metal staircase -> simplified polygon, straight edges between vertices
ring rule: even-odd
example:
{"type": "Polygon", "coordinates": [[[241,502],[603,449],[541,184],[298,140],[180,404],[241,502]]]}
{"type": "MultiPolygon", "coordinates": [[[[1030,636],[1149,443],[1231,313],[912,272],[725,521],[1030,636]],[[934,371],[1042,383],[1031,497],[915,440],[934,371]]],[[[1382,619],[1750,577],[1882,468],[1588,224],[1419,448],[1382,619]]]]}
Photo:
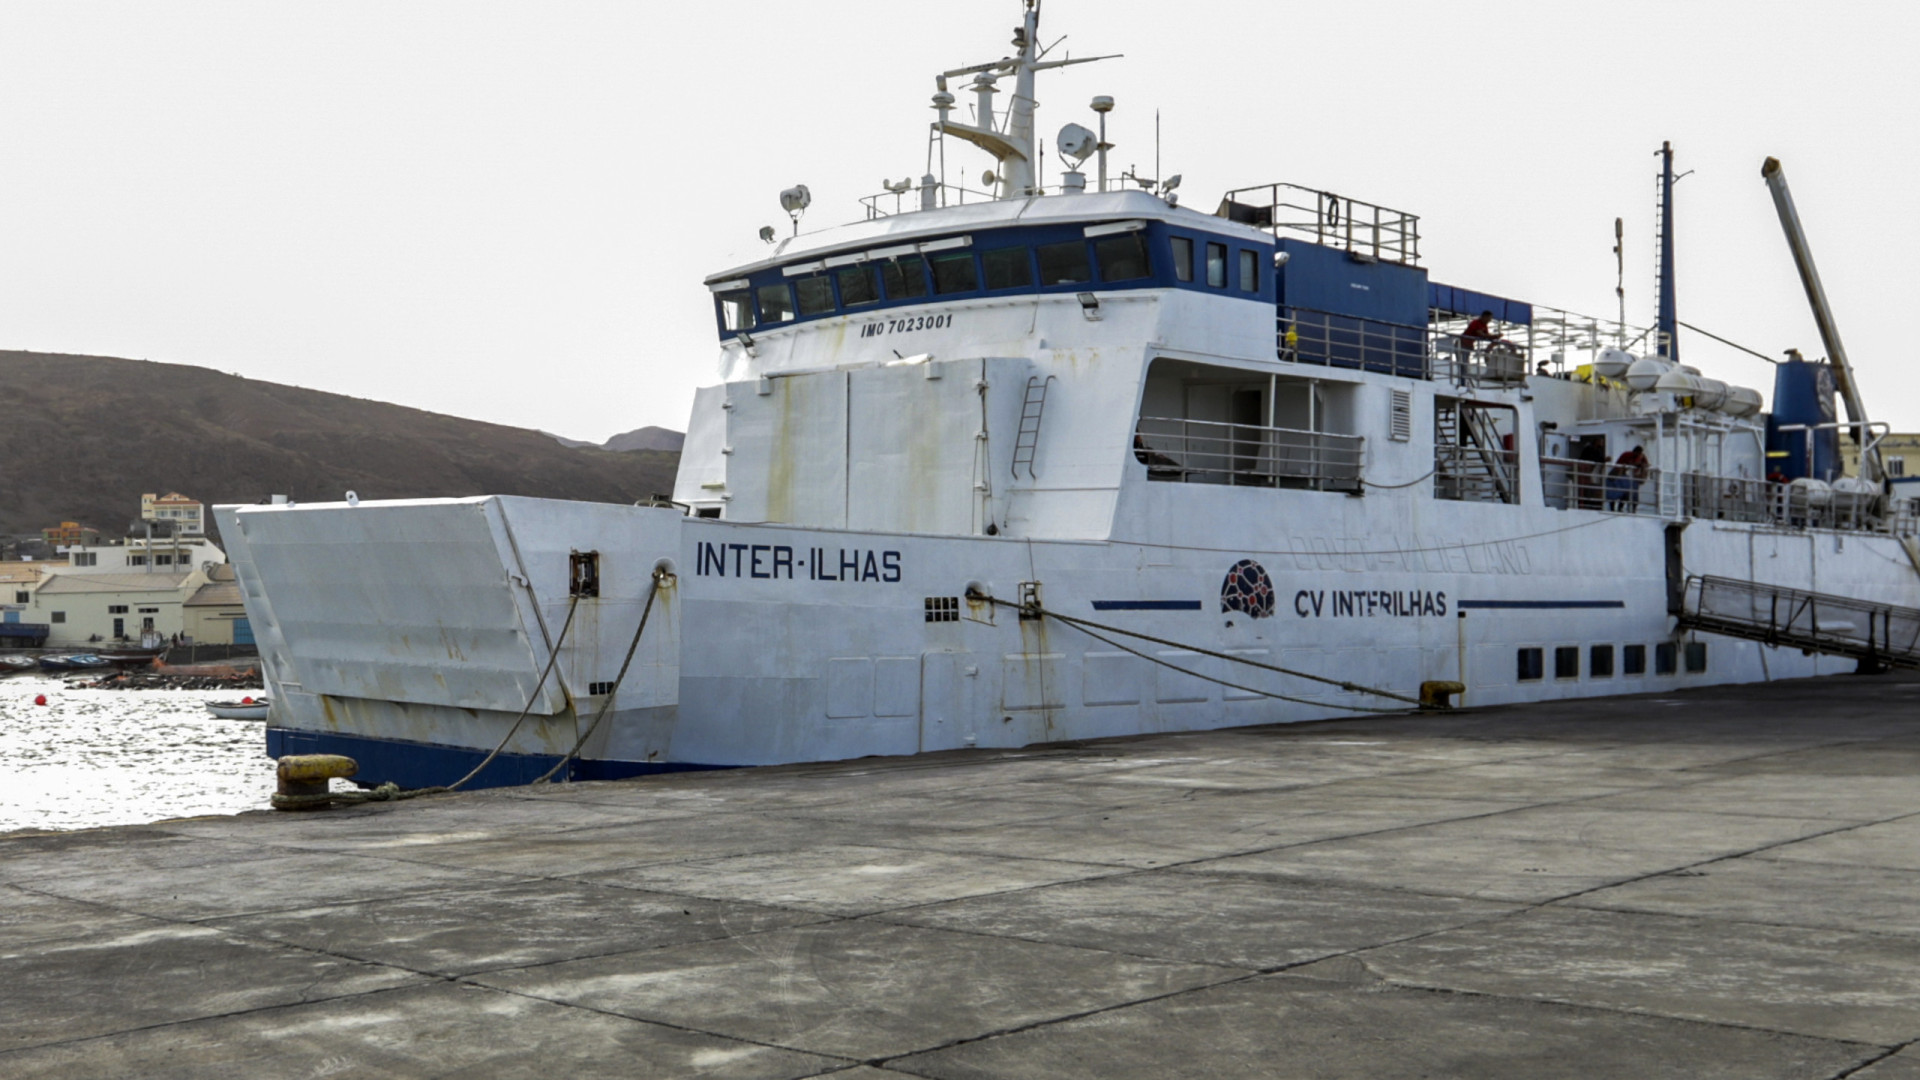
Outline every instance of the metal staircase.
{"type": "Polygon", "coordinates": [[[1891,667],[1920,668],[1920,610],[1740,580],[1696,575],[1686,578],[1679,616],[1679,629],[1713,632],[1721,635],[1856,659],[1864,670],[1883,670],[1891,667]]]}
{"type": "Polygon", "coordinates": [[[1012,475],[1017,479],[1024,463],[1029,479],[1037,479],[1034,465],[1040,431],[1049,388],[1056,377],[1050,375],[1043,378],[1033,375],[1027,382],[1021,415],[1014,448],[1011,469],[1012,475]]]}
{"type": "Polygon", "coordinates": [[[1486,411],[1466,402],[1450,402],[1442,400],[1435,415],[1436,495],[1444,498],[1511,503],[1517,502],[1515,455],[1503,448],[1496,425],[1486,411]]]}

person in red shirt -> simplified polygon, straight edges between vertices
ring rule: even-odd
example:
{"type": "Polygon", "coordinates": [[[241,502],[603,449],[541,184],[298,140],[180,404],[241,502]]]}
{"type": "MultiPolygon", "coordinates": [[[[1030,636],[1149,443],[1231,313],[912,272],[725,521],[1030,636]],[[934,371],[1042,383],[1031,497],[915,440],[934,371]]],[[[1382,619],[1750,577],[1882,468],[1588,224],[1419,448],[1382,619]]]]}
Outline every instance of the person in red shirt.
{"type": "Polygon", "coordinates": [[[1489,343],[1502,340],[1502,335],[1493,332],[1490,327],[1493,313],[1489,310],[1483,312],[1470,322],[1460,337],[1460,344],[1463,349],[1470,352],[1480,343],[1489,343]]]}

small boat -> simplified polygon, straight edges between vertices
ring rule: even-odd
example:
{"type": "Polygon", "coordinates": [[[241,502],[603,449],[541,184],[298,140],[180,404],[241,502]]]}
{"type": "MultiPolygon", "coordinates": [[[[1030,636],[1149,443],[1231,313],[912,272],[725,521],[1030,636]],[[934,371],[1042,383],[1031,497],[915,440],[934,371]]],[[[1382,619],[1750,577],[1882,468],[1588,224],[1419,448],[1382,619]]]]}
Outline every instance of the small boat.
{"type": "Polygon", "coordinates": [[[38,666],[43,672],[62,673],[96,670],[112,666],[111,662],[95,654],[72,654],[59,656],[43,656],[38,659],[38,666]]]}
{"type": "Polygon", "coordinates": [[[263,721],[267,719],[271,705],[270,699],[264,698],[247,698],[240,701],[212,701],[207,703],[207,708],[212,715],[221,719],[263,721]]]}
{"type": "Polygon", "coordinates": [[[35,658],[24,656],[0,656],[0,676],[34,670],[37,666],[35,658]]]}

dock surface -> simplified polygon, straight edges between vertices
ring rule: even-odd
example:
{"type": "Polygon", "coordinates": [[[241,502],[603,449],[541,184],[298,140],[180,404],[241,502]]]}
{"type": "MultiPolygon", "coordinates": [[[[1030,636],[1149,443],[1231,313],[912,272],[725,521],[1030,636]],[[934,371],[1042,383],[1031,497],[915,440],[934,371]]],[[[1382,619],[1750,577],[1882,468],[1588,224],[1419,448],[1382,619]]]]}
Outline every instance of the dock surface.
{"type": "Polygon", "coordinates": [[[478,792],[311,813],[261,813],[0,840],[0,1077],[31,1078],[525,1077],[932,1078],[1836,1078],[1920,1080],[1920,680],[1920,676],[1876,676],[1057,746],[478,792]]]}

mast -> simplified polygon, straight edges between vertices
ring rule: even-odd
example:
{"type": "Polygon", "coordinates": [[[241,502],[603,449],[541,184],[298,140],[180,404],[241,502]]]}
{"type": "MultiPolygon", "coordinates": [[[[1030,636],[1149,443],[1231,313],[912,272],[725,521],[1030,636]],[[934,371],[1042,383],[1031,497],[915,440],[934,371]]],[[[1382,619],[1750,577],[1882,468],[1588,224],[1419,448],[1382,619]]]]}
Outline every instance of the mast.
{"type": "Polygon", "coordinates": [[[1659,192],[1660,213],[1659,236],[1658,314],[1657,323],[1659,352],[1668,359],[1677,363],[1679,359],[1677,344],[1677,312],[1674,291],[1675,280],[1673,222],[1673,190],[1674,186],[1673,155],[1670,142],[1664,142],[1658,154],[1663,158],[1659,192]]]}
{"type": "Polygon", "coordinates": [[[1835,383],[1845,405],[1849,420],[1856,426],[1852,434],[1856,445],[1862,449],[1861,462],[1862,479],[1880,481],[1882,472],[1877,451],[1868,453],[1867,414],[1818,273],[1780,162],[1769,156],[1762,165],[1762,175],[1768,186],[1828,356],[1835,383]]]}
{"type": "Polygon", "coordinates": [[[1035,136],[1035,74],[1041,71],[1115,57],[1105,56],[1045,61],[1038,40],[1041,0],[1025,0],[1024,23],[1013,32],[1017,54],[1000,60],[947,71],[938,76],[934,107],[940,114],[932,129],[941,134],[964,139],[993,155],[999,164],[994,174],[996,199],[1023,198],[1040,194],[1036,165],[1039,146],[1035,136]],[[973,75],[971,89],[979,96],[975,124],[959,124],[948,117],[954,101],[948,90],[948,80],[973,75]],[[996,126],[992,100],[998,80],[1009,73],[1014,77],[1013,97],[1005,111],[1004,126],[996,126]]]}

